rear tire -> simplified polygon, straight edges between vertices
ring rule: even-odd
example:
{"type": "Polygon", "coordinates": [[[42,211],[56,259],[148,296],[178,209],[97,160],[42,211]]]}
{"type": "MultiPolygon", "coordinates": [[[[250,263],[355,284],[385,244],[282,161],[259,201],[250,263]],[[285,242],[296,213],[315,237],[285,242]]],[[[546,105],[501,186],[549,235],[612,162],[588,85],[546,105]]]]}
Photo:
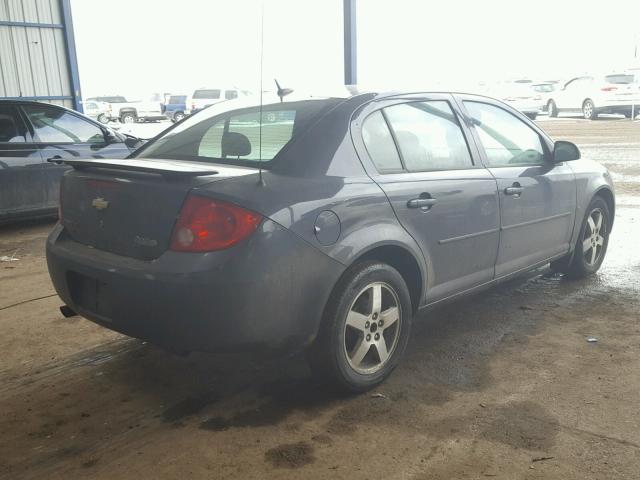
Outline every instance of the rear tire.
{"type": "Polygon", "coordinates": [[[606,254],[610,231],[611,219],[609,207],[602,197],[596,196],[590,204],[582,224],[579,236],[573,252],[569,255],[551,263],[551,268],[555,271],[563,273],[570,279],[579,279],[595,273],[600,267],[606,254]]]}
{"type": "Polygon", "coordinates": [[[350,267],[336,285],[326,306],[321,327],[317,337],[307,353],[308,360],[314,374],[329,381],[341,390],[351,392],[364,392],[376,386],[388,377],[399,362],[405,350],[409,336],[413,311],[409,292],[404,280],[397,270],[386,264],[375,261],[365,261],[350,267]]]}
{"type": "Polygon", "coordinates": [[[534,120],[537,118],[537,113],[525,113],[525,114],[529,119],[534,120]]]}
{"type": "Polygon", "coordinates": [[[547,106],[548,116],[552,118],[556,118],[558,116],[558,112],[557,107],[554,101],[550,99],[547,106]]]}
{"type": "Polygon", "coordinates": [[[109,118],[104,114],[100,114],[97,118],[97,121],[103,124],[107,124],[109,122],[109,118]]]}
{"type": "Polygon", "coordinates": [[[185,114],[183,112],[179,111],[174,113],[173,118],[174,123],[176,123],[180,121],[185,118],[185,114]]]}
{"type": "Polygon", "coordinates": [[[595,106],[592,100],[588,99],[584,101],[582,109],[584,118],[590,120],[595,120],[598,116],[595,106]]]}

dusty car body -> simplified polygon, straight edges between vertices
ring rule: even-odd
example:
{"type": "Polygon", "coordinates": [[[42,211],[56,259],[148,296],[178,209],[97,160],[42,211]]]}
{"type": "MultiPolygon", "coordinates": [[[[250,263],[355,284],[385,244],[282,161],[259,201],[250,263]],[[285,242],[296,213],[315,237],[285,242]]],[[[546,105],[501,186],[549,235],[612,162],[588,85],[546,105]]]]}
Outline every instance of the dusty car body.
{"type": "Polygon", "coordinates": [[[595,271],[602,260],[613,219],[614,199],[611,180],[605,168],[580,156],[575,145],[553,141],[527,117],[497,100],[471,95],[441,93],[367,94],[340,97],[265,100],[261,117],[277,111],[280,122],[256,125],[247,119],[258,111],[254,104],[215,105],[173,127],[125,161],[98,160],[66,162],[75,168],[62,179],[62,218],[47,241],[47,260],[53,283],[64,303],[83,316],[106,327],[179,351],[292,350],[307,349],[350,390],[370,388],[390,373],[405,345],[411,318],[416,311],[488,287],[527,270],[552,262],[560,268],[575,264],[576,254],[589,261],[588,247],[593,245],[595,271]],[[239,242],[206,248],[212,231],[200,229],[205,221],[216,223],[219,211],[227,224],[245,229],[239,242]],[[520,150],[507,162],[523,137],[540,145],[520,150]],[[600,217],[588,215],[594,198],[599,199],[600,217]],[[199,208],[208,210],[209,220],[195,220],[199,208]],[[502,138],[508,148],[486,147],[502,138]],[[395,325],[392,339],[384,337],[390,324],[395,325]],[[501,121],[506,123],[504,135],[495,131],[501,121]],[[424,130],[420,118],[434,127],[424,130]],[[344,344],[355,333],[352,347],[344,344]]]}

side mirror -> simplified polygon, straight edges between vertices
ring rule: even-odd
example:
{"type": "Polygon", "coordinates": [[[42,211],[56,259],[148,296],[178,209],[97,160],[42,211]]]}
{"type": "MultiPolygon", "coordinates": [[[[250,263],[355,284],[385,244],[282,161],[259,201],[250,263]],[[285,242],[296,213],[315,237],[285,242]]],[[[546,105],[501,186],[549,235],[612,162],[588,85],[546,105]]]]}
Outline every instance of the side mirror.
{"type": "Polygon", "coordinates": [[[581,158],[580,152],[578,148],[574,143],[566,141],[556,141],[554,145],[553,156],[553,163],[559,163],[567,161],[577,160],[581,158]]]}
{"type": "Polygon", "coordinates": [[[107,128],[103,130],[104,134],[104,139],[106,144],[117,143],[115,142],[121,141],[120,140],[116,133],[109,129],[107,128]]]}

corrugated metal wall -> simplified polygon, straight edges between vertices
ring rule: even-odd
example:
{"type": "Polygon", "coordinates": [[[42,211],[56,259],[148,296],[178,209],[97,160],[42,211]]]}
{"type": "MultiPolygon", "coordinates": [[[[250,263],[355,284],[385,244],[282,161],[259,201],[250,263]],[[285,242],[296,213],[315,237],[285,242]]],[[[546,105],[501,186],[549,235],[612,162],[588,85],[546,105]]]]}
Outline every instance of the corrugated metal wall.
{"type": "Polygon", "coordinates": [[[70,9],[68,1],[54,0],[0,0],[0,97],[25,97],[62,105],[73,108],[78,106],[79,87],[74,88],[72,76],[74,69],[77,78],[77,69],[75,65],[75,45],[72,45],[73,55],[70,51],[68,33],[70,12],[65,19],[64,9],[70,9]]]}

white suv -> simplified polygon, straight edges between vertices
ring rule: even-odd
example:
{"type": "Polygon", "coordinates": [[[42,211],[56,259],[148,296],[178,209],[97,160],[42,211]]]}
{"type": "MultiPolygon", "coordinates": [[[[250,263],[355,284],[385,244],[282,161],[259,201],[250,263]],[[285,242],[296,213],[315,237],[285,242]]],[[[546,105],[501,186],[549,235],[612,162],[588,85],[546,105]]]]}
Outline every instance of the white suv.
{"type": "Polygon", "coordinates": [[[227,100],[231,100],[243,96],[247,96],[251,94],[249,91],[233,87],[224,89],[218,88],[201,88],[197,89],[187,98],[185,114],[192,114],[208,106],[227,100]]]}
{"type": "Polygon", "coordinates": [[[560,112],[581,112],[586,119],[595,119],[601,113],[614,113],[623,114],[630,119],[632,112],[632,106],[635,105],[635,113],[640,107],[640,84],[632,73],[616,73],[602,76],[593,76],[587,75],[571,79],[560,89],[553,92],[546,105],[549,116],[554,117],[560,112]]]}

